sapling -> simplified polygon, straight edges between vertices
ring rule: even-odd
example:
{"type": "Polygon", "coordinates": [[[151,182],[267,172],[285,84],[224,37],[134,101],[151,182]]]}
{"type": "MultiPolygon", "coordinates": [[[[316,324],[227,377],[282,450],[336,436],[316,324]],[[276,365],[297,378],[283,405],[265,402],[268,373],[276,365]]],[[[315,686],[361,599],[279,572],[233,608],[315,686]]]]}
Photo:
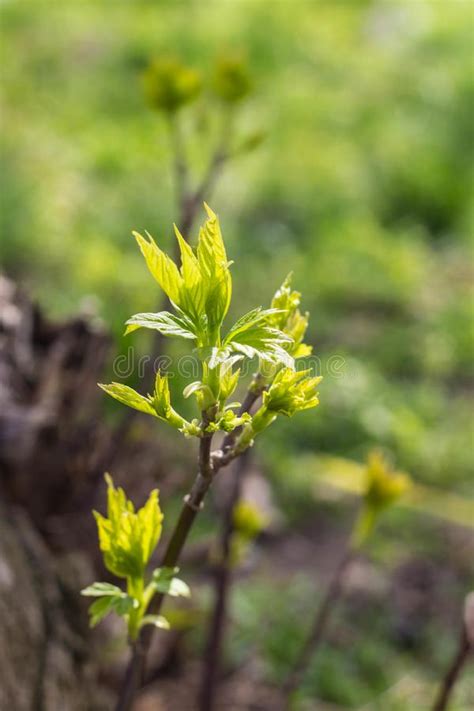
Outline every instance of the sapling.
{"type": "Polygon", "coordinates": [[[406,473],[392,471],[382,453],[376,450],[369,454],[365,471],[365,481],[362,499],[362,504],[345,551],[338,564],[311,626],[310,631],[299,653],[283,686],[283,692],[287,709],[291,704],[293,694],[300,688],[309,665],[323,641],[328,624],[343,591],[344,577],[351,563],[367,543],[382,513],[399,499],[411,487],[411,480],[406,473]]]}
{"type": "MultiPolygon", "coordinates": [[[[232,292],[231,272],[217,216],[206,204],[207,219],[200,230],[196,252],[175,227],[175,231],[181,258],[180,267],[158,247],[150,235],[134,234],[150,271],[170,301],[171,311],[135,314],[127,322],[126,334],[141,328],[153,329],[165,336],[181,338],[191,343],[201,366],[201,378],[185,387],[183,395],[196,401],[198,416],[189,421],[173,407],[167,374],[157,371],[153,392],[145,396],[122,384],[100,385],[104,391],[123,404],[163,421],[187,437],[195,437],[199,443],[197,474],[183,501],[183,506],[163,554],[161,567],[172,577],[194,521],[219,470],[244,453],[263,432],[281,415],[290,416],[319,404],[317,388],[321,378],[311,374],[310,369],[296,372],[294,348],[298,340],[298,329],[293,333],[282,330],[282,320],[290,312],[286,301],[267,309],[257,307],[237,320],[229,329],[224,330],[223,323],[229,309],[232,292]],[[242,377],[241,366],[243,360],[257,358],[260,365],[243,404],[231,399],[242,377]],[[214,435],[224,433],[220,447],[212,448],[214,435]],[[255,394],[262,399],[254,415],[248,411],[255,402],[255,394]]],[[[161,607],[168,590],[157,590],[150,599],[137,596],[134,585],[126,595],[139,601],[129,603],[128,615],[143,613],[140,621],[132,625],[132,654],[117,709],[127,711],[131,708],[136,691],[142,681],[147,652],[154,626],[140,623],[150,614],[156,622],[160,619],[161,607]]],[[[124,504],[118,519],[120,523],[129,520],[133,512],[124,504]]],[[[126,495],[119,493],[120,502],[124,501],[126,495]]],[[[124,526],[124,538],[128,529],[124,526]]]]}

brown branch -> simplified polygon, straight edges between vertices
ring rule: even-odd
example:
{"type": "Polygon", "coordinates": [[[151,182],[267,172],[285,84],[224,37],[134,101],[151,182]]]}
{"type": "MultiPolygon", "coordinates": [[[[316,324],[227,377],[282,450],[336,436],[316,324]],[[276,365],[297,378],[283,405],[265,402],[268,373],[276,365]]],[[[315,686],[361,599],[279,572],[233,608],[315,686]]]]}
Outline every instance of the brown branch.
{"type": "Polygon", "coordinates": [[[473,645],[470,639],[468,625],[464,624],[460,635],[458,645],[453,659],[443,679],[433,707],[432,711],[444,711],[448,708],[448,704],[455,685],[465,664],[473,650],[473,645]]]}
{"type": "MultiPolygon", "coordinates": [[[[212,434],[202,436],[200,441],[199,456],[199,470],[193,485],[189,493],[185,498],[181,512],[165,552],[162,563],[163,567],[175,567],[179,560],[180,555],[196,517],[202,507],[203,501],[212,482],[213,474],[210,453],[212,434]]],[[[146,657],[152,638],[154,630],[153,626],[145,626],[131,651],[131,658],[126,673],[122,690],[115,711],[130,711],[137,691],[142,683],[146,665],[146,657]]],[[[150,614],[159,614],[164,598],[164,594],[159,594],[154,597],[150,606],[150,614]]]]}
{"type": "Polygon", "coordinates": [[[352,548],[348,548],[336,569],[327,590],[322,603],[318,610],[309,634],[294,664],[292,669],[283,686],[282,691],[288,708],[293,694],[301,685],[305,674],[311,661],[322,642],[330,619],[343,590],[344,576],[356,553],[352,548]]]}
{"type": "Polygon", "coordinates": [[[241,496],[243,478],[248,462],[248,449],[236,462],[230,483],[230,494],[223,512],[218,547],[219,561],[214,571],[214,590],[215,600],[209,623],[201,686],[198,707],[201,711],[210,711],[214,708],[216,687],[220,666],[219,662],[225,628],[225,622],[227,614],[229,592],[232,584],[232,568],[231,561],[232,539],[234,532],[234,510],[241,496]]]}
{"type": "MultiPolygon", "coordinates": [[[[248,463],[249,453],[247,449],[238,460],[234,469],[231,473],[231,479],[229,483],[229,495],[222,514],[221,525],[218,547],[219,563],[215,571],[215,600],[209,626],[204,663],[204,669],[200,693],[199,705],[200,711],[211,711],[214,705],[215,690],[219,671],[219,661],[223,638],[225,621],[227,613],[229,590],[231,586],[232,571],[231,566],[231,543],[234,530],[234,513],[241,496],[243,479],[248,463]]],[[[235,443],[242,428],[238,428],[224,437],[219,455],[214,454],[214,466],[218,467],[225,466],[238,455],[234,449],[235,443]]],[[[261,377],[258,373],[254,379],[239,410],[239,416],[252,411],[253,407],[263,392],[264,384],[261,377]]]]}

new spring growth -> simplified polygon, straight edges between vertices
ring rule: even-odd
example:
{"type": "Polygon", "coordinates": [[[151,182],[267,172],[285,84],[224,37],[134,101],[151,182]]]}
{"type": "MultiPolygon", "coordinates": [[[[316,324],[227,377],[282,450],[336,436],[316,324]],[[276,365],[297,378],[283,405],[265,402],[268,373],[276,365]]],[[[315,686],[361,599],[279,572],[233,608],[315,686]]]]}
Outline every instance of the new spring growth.
{"type": "Polygon", "coordinates": [[[263,403],[250,422],[246,424],[239,442],[239,446],[242,450],[250,446],[257,435],[264,430],[280,415],[291,417],[298,412],[315,407],[319,404],[317,387],[322,380],[322,376],[311,376],[311,370],[297,371],[284,367],[279,370],[268,389],[263,392],[263,403]]]}
{"type": "Polygon", "coordinates": [[[392,470],[382,453],[378,449],[369,453],[365,474],[366,479],[361,510],[352,535],[352,547],[357,548],[363,545],[372,532],[381,513],[402,497],[411,487],[411,478],[405,473],[392,470]]]}
{"type": "Polygon", "coordinates": [[[82,591],[82,595],[97,598],[89,608],[90,623],[93,627],[107,615],[113,612],[123,618],[127,626],[129,638],[135,640],[140,628],[147,624],[168,628],[167,620],[161,616],[146,615],[147,610],[154,595],[161,592],[174,596],[180,595],[189,596],[189,589],[186,584],[174,577],[177,570],[163,568],[154,570],[148,581],[146,574],[147,567],[161,536],[163,516],[159,504],[159,490],[153,490],[144,506],[136,511],[132,502],[128,500],[122,488],[115,488],[111,476],[106,473],[107,493],[107,516],[94,512],[98,530],[99,542],[105,566],[113,575],[126,581],[126,591],[115,585],[105,582],[96,582],[82,591]]]}
{"type": "Polygon", "coordinates": [[[161,250],[147,232],[145,237],[138,233],[134,235],[151,273],[171,302],[172,311],[134,314],[127,322],[126,335],[140,328],[154,329],[166,336],[181,338],[193,343],[195,352],[201,362],[201,378],[185,387],[183,396],[195,398],[200,417],[189,422],[172,407],[167,377],[158,372],[153,394],[144,396],[127,386],[116,383],[100,386],[110,395],[124,404],[161,419],[188,436],[202,436],[219,430],[228,433],[238,428],[244,428],[236,445],[238,454],[280,414],[290,416],[301,410],[316,406],[318,402],[316,387],[321,379],[312,377],[308,371],[295,373],[295,359],[312,352],[303,342],[308,322],[308,314],[302,315],[298,309],[300,294],[291,290],[289,278],[280,286],[269,309],[257,307],[240,318],[228,329],[224,329],[224,321],[229,309],[232,293],[231,263],[227,256],[218,218],[206,204],[207,218],[199,233],[196,249],[192,248],[175,227],[175,235],[179,246],[181,261],[179,266],[161,250]],[[260,390],[266,388],[262,406],[253,418],[248,413],[238,414],[239,401],[228,402],[238,385],[241,373],[238,366],[244,358],[258,358],[260,390]]]}

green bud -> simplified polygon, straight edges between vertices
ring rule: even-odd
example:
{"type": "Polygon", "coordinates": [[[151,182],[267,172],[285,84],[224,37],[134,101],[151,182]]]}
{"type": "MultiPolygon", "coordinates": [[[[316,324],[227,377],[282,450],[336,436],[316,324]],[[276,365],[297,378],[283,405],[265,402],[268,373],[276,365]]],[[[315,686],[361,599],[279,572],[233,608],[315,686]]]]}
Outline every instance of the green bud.
{"type": "Polygon", "coordinates": [[[291,284],[292,274],[290,273],[275,294],[271,303],[271,307],[280,311],[280,313],[274,317],[274,326],[282,331],[292,339],[285,348],[293,358],[299,358],[309,355],[312,351],[312,347],[303,343],[309,320],[309,313],[302,314],[298,308],[301,296],[300,292],[291,289],[291,284]]]}
{"type": "Polygon", "coordinates": [[[239,57],[226,56],[219,59],[216,64],[213,78],[212,79],[212,88],[217,97],[227,104],[235,104],[240,102],[250,94],[253,88],[253,84],[246,63],[239,57]]]}
{"type": "Polygon", "coordinates": [[[144,74],[143,79],[145,93],[152,107],[171,114],[197,98],[202,88],[201,74],[196,70],[186,66],[174,58],[160,58],[152,62],[144,74]]]}
{"type": "Polygon", "coordinates": [[[369,453],[365,474],[366,480],[363,495],[363,505],[352,534],[352,543],[354,547],[360,547],[371,535],[381,513],[395,502],[408,491],[411,486],[411,478],[403,472],[392,471],[381,452],[375,450],[369,453]]]}
{"type": "Polygon", "coordinates": [[[315,407],[319,404],[318,394],[316,388],[323,378],[320,376],[313,377],[309,376],[310,370],[296,372],[288,368],[283,368],[276,375],[270,388],[263,393],[263,406],[267,411],[288,416],[293,416],[296,412],[315,407]]]}

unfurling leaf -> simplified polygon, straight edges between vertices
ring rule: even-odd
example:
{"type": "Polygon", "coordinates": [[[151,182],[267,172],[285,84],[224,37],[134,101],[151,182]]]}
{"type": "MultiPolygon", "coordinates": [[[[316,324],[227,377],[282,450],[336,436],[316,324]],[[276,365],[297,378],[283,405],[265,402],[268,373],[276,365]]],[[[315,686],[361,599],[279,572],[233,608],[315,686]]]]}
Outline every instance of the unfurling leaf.
{"type": "Polygon", "coordinates": [[[180,292],[183,284],[183,280],[173,260],[164,253],[156,244],[151,236],[147,232],[148,241],[137,232],[133,232],[147,264],[149,270],[170,300],[179,305],[180,292]]]}
{"type": "Polygon", "coordinates": [[[196,254],[175,226],[175,232],[181,255],[181,266],[179,270],[176,265],[156,244],[147,233],[148,240],[135,232],[133,232],[151,272],[169,298],[178,313],[177,318],[166,312],[159,314],[138,314],[129,319],[127,332],[143,326],[156,329],[167,335],[175,335],[186,338],[196,338],[200,347],[215,346],[219,341],[219,330],[230,304],[232,285],[228,262],[217,215],[205,204],[208,218],[200,230],[196,254]]]}
{"type": "Polygon", "coordinates": [[[93,627],[99,623],[109,613],[114,612],[120,616],[125,616],[129,615],[131,611],[139,607],[139,601],[126,593],[116,586],[106,583],[101,583],[97,582],[81,591],[81,594],[85,596],[96,597],[96,601],[90,605],[89,609],[90,621],[90,626],[93,627]]]}
{"type": "Polygon", "coordinates": [[[271,305],[273,309],[277,310],[277,315],[270,317],[271,325],[281,330],[291,338],[291,343],[285,347],[293,358],[300,358],[311,354],[312,346],[302,343],[308,326],[309,317],[309,313],[302,314],[298,307],[300,303],[301,294],[291,289],[291,282],[292,274],[290,273],[286,278],[275,294],[272,300],[271,305]]]}
{"type": "Polygon", "coordinates": [[[99,387],[112,397],[122,403],[132,408],[150,415],[157,416],[156,412],[149,400],[149,399],[141,395],[129,386],[113,382],[113,383],[107,385],[99,383],[99,387]]]}
{"type": "Polygon", "coordinates": [[[141,395],[130,387],[116,383],[112,383],[108,385],[98,384],[105,392],[120,402],[132,408],[159,418],[167,422],[180,431],[188,423],[172,408],[170,400],[170,394],[167,376],[158,371],[156,375],[153,394],[145,397],[141,395]]]}
{"type": "Polygon", "coordinates": [[[105,566],[111,572],[121,578],[141,578],[160,537],[163,517],[158,502],[158,490],[153,490],[144,506],[136,512],[133,503],[127,499],[125,493],[122,488],[116,488],[110,476],[106,474],[106,480],[108,485],[107,508],[107,518],[94,511],[98,529],[100,548],[103,554],[105,566]]]}
{"type": "Polygon", "coordinates": [[[285,368],[278,372],[268,390],[263,393],[263,407],[268,411],[270,411],[288,416],[292,416],[295,412],[315,407],[319,404],[318,394],[316,388],[323,378],[320,376],[310,376],[310,370],[306,370],[298,372],[285,368]]]}

